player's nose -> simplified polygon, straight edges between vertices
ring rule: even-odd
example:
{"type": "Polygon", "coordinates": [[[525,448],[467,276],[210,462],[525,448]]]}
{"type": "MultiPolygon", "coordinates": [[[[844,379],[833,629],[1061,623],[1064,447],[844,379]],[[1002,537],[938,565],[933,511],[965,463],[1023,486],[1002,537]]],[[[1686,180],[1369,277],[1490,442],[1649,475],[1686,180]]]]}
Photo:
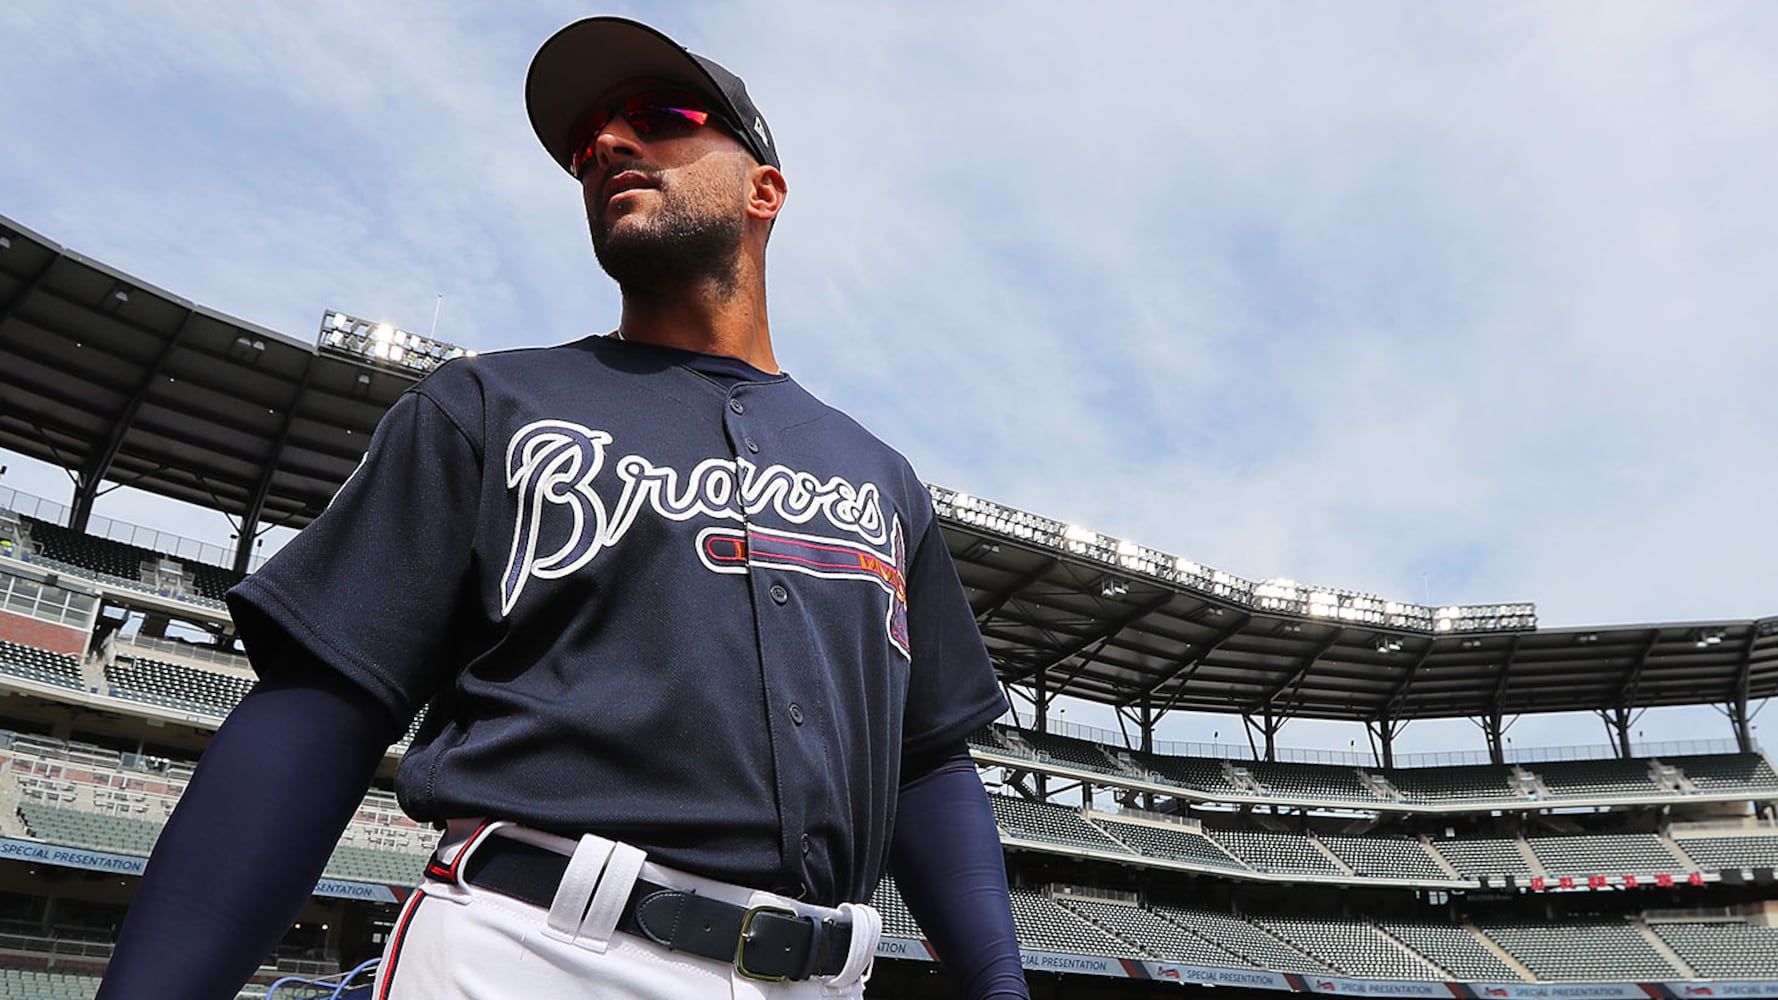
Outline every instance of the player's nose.
{"type": "Polygon", "coordinates": [[[597,173],[601,174],[615,162],[637,158],[640,154],[642,142],[629,123],[622,115],[615,115],[592,139],[597,173]]]}

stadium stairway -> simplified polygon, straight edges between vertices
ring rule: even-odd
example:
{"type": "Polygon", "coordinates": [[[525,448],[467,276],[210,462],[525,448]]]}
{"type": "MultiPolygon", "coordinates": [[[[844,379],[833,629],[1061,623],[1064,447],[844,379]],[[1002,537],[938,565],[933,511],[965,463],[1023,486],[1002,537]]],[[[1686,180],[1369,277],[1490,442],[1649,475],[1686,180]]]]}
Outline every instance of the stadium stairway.
{"type": "Polygon", "coordinates": [[[1529,968],[1514,955],[1466,919],[1462,923],[1463,930],[1485,949],[1511,968],[1526,982],[1537,982],[1536,977],[1529,968]]]}
{"type": "Polygon", "coordinates": [[[1706,978],[1699,975],[1697,971],[1645,922],[1639,919],[1635,924],[1636,929],[1641,937],[1646,940],[1653,949],[1668,961],[1688,979],[1706,978]]]}

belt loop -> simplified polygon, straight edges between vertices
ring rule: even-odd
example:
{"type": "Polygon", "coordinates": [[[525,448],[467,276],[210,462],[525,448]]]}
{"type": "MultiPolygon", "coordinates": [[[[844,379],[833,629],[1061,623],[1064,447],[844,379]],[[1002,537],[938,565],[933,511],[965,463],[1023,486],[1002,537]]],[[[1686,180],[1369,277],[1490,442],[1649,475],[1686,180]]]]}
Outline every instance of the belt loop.
{"type": "Polygon", "coordinates": [[[509,821],[486,821],[481,824],[461,846],[449,864],[448,871],[451,879],[460,890],[466,892],[470,889],[464,878],[468,860],[481,844],[497,831],[512,825],[509,821]]]}
{"type": "MultiPolygon", "coordinates": [[[[581,838],[561,879],[547,917],[548,928],[579,943],[582,925],[601,874],[615,846],[614,842],[588,834],[581,838]]],[[[586,945],[596,952],[603,953],[607,941],[599,940],[586,945]]]]}
{"type": "Polygon", "coordinates": [[[590,904],[581,923],[577,938],[597,942],[596,951],[602,953],[613,934],[627,906],[632,889],[640,873],[646,857],[646,851],[621,842],[614,845],[590,904]]]}
{"type": "Polygon", "coordinates": [[[882,924],[880,913],[872,906],[865,904],[843,903],[838,908],[842,924],[849,918],[851,925],[850,946],[845,964],[823,987],[824,994],[834,994],[855,984],[862,986],[867,983],[873,970],[882,924]]]}

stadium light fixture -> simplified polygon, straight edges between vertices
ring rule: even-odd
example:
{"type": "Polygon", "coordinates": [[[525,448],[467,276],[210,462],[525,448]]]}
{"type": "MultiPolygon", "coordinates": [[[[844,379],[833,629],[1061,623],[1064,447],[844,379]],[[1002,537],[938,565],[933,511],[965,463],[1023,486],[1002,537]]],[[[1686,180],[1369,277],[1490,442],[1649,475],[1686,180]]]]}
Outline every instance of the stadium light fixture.
{"type": "Polygon", "coordinates": [[[12,241],[10,233],[0,232],[0,251],[10,250],[12,246],[12,241]]]}
{"type": "Polygon", "coordinates": [[[1456,633],[1535,629],[1536,609],[1530,603],[1491,605],[1454,605],[1437,608],[1405,602],[1390,601],[1368,594],[1323,587],[1310,588],[1284,578],[1254,582],[1185,558],[1096,532],[1081,525],[1065,523],[931,484],[927,485],[937,513],[954,521],[1069,555],[1085,557],[1251,609],[1388,629],[1395,632],[1456,633]]]}
{"type": "Polygon", "coordinates": [[[323,316],[316,347],[323,352],[383,366],[404,369],[423,375],[449,360],[460,357],[474,357],[476,352],[451,344],[402,330],[392,324],[372,322],[328,309],[323,316]]]}

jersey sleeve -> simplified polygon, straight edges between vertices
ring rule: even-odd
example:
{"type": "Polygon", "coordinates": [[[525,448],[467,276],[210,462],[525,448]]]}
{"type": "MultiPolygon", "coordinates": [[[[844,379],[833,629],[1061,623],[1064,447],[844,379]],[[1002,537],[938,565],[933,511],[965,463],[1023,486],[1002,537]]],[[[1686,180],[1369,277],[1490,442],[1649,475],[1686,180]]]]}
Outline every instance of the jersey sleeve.
{"type": "Polygon", "coordinates": [[[977,625],[935,517],[928,524],[909,561],[907,586],[910,653],[910,675],[903,724],[902,760],[920,757],[936,746],[963,740],[968,734],[999,717],[1009,707],[1000,690],[977,625]]]}
{"type": "Polygon", "coordinates": [[[461,425],[427,394],[409,390],[387,412],[375,432],[363,463],[341,488],[325,511],[259,570],[225,595],[234,623],[254,662],[277,663],[276,650],[287,641],[299,644],[317,660],[361,686],[399,720],[411,719],[455,668],[453,623],[466,596],[481,491],[480,450],[461,425]]]}

